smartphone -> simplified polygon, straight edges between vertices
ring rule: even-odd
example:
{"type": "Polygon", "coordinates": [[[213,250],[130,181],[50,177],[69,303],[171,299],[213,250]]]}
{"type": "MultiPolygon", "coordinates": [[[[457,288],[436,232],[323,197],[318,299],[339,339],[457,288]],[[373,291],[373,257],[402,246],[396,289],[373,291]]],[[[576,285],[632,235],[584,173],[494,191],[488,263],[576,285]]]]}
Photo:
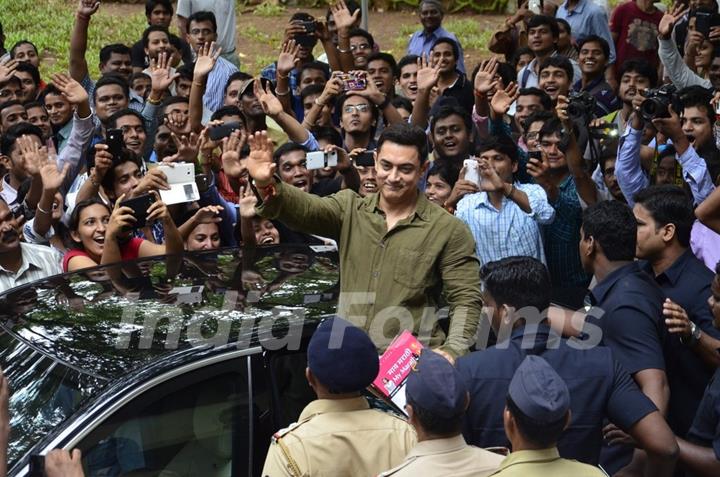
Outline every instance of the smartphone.
{"type": "Polygon", "coordinates": [[[355,159],[354,162],[356,166],[369,167],[374,167],[375,163],[375,150],[367,151],[358,154],[355,159]]]}
{"type": "Polygon", "coordinates": [[[215,126],[210,127],[208,132],[209,138],[213,141],[218,141],[226,137],[229,137],[234,131],[242,128],[242,124],[239,122],[230,122],[215,126]]]}
{"type": "Polygon", "coordinates": [[[211,179],[208,174],[201,173],[195,175],[195,182],[197,186],[198,190],[201,194],[207,191],[210,187],[211,183],[211,179]]]}
{"type": "Polygon", "coordinates": [[[465,168],[465,174],[464,178],[465,180],[473,182],[479,186],[480,184],[479,170],[479,166],[478,162],[476,158],[472,157],[464,160],[463,164],[465,168]]]}
{"type": "Polygon", "coordinates": [[[713,18],[713,14],[706,11],[702,11],[698,10],[695,14],[695,30],[703,34],[705,38],[709,37],[710,30],[712,23],[713,18]]]}
{"type": "Polygon", "coordinates": [[[366,89],[367,83],[366,77],[362,74],[344,73],[337,76],[342,82],[344,91],[358,91],[366,89]]]}
{"type": "Polygon", "coordinates": [[[317,26],[316,21],[312,20],[314,21],[301,21],[300,23],[304,28],[307,34],[311,34],[316,32],[317,26]]]}
{"type": "Polygon", "coordinates": [[[529,159],[536,159],[541,161],[542,159],[542,152],[538,150],[536,151],[529,151],[528,154],[529,159]]]}
{"type": "Polygon", "coordinates": [[[333,151],[328,153],[321,151],[308,152],[306,158],[306,166],[308,170],[321,169],[327,167],[333,167],[337,166],[337,152],[333,151]]]}
{"type": "Polygon", "coordinates": [[[119,158],[125,146],[122,130],[120,129],[108,129],[106,133],[106,140],[105,142],[108,147],[109,152],[112,154],[113,158],[119,158]]]}
{"type": "Polygon", "coordinates": [[[148,209],[156,200],[155,196],[151,194],[147,194],[126,200],[120,203],[120,207],[130,207],[133,211],[133,216],[137,219],[133,227],[134,228],[141,228],[145,226],[147,222],[148,209]]]}

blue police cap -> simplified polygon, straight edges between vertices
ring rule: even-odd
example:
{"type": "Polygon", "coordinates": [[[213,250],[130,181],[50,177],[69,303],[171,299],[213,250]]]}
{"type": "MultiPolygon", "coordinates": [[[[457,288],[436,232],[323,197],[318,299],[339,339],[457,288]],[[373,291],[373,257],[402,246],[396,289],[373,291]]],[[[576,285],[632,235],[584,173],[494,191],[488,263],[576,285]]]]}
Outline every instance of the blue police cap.
{"type": "Polygon", "coordinates": [[[444,418],[449,418],[457,416],[465,410],[467,391],[467,385],[457,370],[447,359],[432,351],[426,349],[423,350],[414,370],[409,375],[406,387],[406,399],[422,409],[444,418]]]}
{"type": "Polygon", "coordinates": [[[364,331],[338,316],[325,320],[318,326],[309,343],[307,352],[308,366],[317,379],[333,393],[348,393],[362,390],[371,384],[377,376],[379,371],[379,357],[375,346],[369,337],[364,331]]]}
{"type": "Polygon", "coordinates": [[[541,357],[533,355],[528,355],[517,369],[510,383],[508,394],[512,400],[523,414],[536,421],[544,423],[557,422],[565,416],[570,406],[570,395],[566,384],[553,368],[541,357]]]}

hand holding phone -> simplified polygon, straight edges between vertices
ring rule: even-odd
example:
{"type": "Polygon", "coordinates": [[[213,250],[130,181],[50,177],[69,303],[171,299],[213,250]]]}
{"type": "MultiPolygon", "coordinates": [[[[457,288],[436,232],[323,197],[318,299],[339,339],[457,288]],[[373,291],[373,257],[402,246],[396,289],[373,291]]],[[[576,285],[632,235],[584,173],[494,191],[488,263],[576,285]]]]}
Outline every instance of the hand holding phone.
{"type": "Polygon", "coordinates": [[[106,132],[106,145],[108,146],[108,150],[112,155],[114,160],[118,160],[120,158],[122,151],[125,147],[122,129],[108,129],[106,132]]]}
{"type": "Polygon", "coordinates": [[[242,124],[239,122],[229,122],[214,126],[213,126],[208,129],[208,137],[213,141],[218,141],[226,137],[229,137],[234,131],[242,128],[242,124]]]}
{"type": "Polygon", "coordinates": [[[328,153],[321,151],[314,151],[307,154],[306,159],[306,166],[308,170],[321,169],[327,167],[336,167],[338,160],[337,153],[336,151],[332,151],[328,153]]]}
{"type": "Polygon", "coordinates": [[[465,159],[463,163],[465,170],[465,174],[464,179],[468,181],[472,182],[479,186],[480,184],[479,167],[479,163],[475,157],[471,156],[469,159],[465,159]]]}
{"type": "Polygon", "coordinates": [[[145,227],[147,223],[148,211],[150,207],[156,200],[155,194],[145,194],[140,196],[122,201],[119,205],[121,207],[129,207],[132,211],[132,215],[135,219],[135,221],[130,228],[136,229],[145,227]]]}

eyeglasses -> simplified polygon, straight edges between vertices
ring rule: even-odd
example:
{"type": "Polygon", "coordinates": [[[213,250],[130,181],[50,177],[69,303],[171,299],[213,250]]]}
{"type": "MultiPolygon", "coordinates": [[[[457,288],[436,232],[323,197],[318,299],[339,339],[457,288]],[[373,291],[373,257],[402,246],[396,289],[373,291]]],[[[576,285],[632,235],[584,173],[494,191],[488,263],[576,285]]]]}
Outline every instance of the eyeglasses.
{"type": "Polygon", "coordinates": [[[343,109],[343,113],[351,114],[355,112],[361,113],[368,112],[370,108],[368,104],[359,104],[355,105],[345,105],[343,109]]]}
{"type": "Polygon", "coordinates": [[[190,30],[190,34],[193,36],[197,36],[201,34],[205,36],[206,36],[210,35],[214,33],[211,29],[202,29],[196,28],[190,30]]]}
{"type": "Polygon", "coordinates": [[[363,50],[366,49],[370,49],[370,45],[366,43],[361,43],[363,44],[355,45],[351,45],[350,48],[351,51],[355,51],[359,49],[363,50]]]}

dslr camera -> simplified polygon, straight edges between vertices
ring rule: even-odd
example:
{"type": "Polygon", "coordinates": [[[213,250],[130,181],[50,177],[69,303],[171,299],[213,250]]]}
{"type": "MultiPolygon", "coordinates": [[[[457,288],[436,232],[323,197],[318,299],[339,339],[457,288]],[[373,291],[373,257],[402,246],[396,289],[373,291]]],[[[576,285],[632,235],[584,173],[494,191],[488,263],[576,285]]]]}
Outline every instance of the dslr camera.
{"type": "Polygon", "coordinates": [[[666,118],[670,117],[669,107],[672,105],[673,109],[679,114],[682,106],[675,86],[671,84],[667,84],[655,89],[649,89],[641,93],[646,98],[642,103],[640,107],[640,114],[643,120],[648,121],[658,118],[666,118]]]}
{"type": "Polygon", "coordinates": [[[593,118],[596,105],[596,98],[586,91],[580,92],[571,92],[568,97],[569,103],[567,109],[568,114],[571,120],[576,121],[580,121],[584,124],[589,123],[593,118]]]}

